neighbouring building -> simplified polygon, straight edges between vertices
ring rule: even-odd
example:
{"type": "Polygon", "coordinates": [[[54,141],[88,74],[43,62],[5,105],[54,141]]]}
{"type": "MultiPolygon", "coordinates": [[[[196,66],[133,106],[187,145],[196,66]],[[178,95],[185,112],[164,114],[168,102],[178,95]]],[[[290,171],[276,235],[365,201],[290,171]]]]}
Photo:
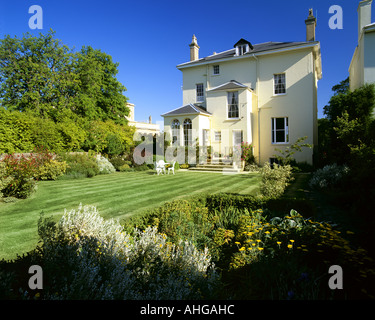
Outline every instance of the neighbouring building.
{"type": "Polygon", "coordinates": [[[358,43],[355,49],[349,68],[349,74],[350,90],[352,91],[362,86],[366,83],[375,83],[375,23],[371,23],[371,10],[372,0],[366,0],[360,2],[358,6],[358,43]]]}
{"type": "MultiPolygon", "coordinates": [[[[183,81],[183,105],[162,115],[164,119],[164,131],[170,134],[172,140],[175,144],[183,146],[196,141],[201,145],[211,146],[213,152],[223,155],[230,154],[235,146],[245,142],[253,144],[253,153],[258,163],[262,164],[267,161],[273,161],[276,148],[284,149],[301,137],[308,136],[305,142],[317,146],[317,92],[318,82],[322,77],[320,42],[315,40],[316,19],[311,8],[308,17],[305,21],[306,31],[306,41],[290,42],[267,42],[256,44],[251,43],[251,39],[241,39],[234,44],[233,48],[200,59],[197,39],[194,35],[190,46],[190,61],[178,65],[177,68],[182,71],[183,81]]],[[[296,154],[296,161],[313,162],[313,149],[304,148],[303,152],[296,154]]]]}
{"type": "Polygon", "coordinates": [[[147,134],[151,133],[152,134],[159,134],[160,132],[160,128],[159,124],[154,124],[153,125],[152,120],[150,115],[148,122],[144,121],[144,122],[135,121],[134,118],[134,111],[135,105],[130,103],[127,103],[127,107],[129,108],[129,116],[125,118],[129,119],[128,120],[128,124],[136,127],[136,132],[138,132],[147,134]]]}

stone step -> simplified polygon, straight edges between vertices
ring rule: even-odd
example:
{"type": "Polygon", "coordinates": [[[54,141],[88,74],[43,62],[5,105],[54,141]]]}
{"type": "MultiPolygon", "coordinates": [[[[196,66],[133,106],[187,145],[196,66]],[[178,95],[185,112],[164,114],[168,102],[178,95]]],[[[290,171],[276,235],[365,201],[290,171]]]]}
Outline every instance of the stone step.
{"type": "Polygon", "coordinates": [[[196,167],[201,168],[233,168],[233,165],[227,164],[197,164],[196,167]]]}
{"type": "Polygon", "coordinates": [[[210,172],[208,171],[219,172],[236,173],[242,171],[238,168],[234,168],[233,166],[218,166],[220,165],[214,166],[209,166],[205,165],[207,166],[203,166],[189,167],[190,172],[191,171],[203,171],[210,172]]]}
{"type": "Polygon", "coordinates": [[[233,160],[232,159],[218,158],[212,158],[211,161],[212,164],[232,164],[233,162],[233,160]]]}

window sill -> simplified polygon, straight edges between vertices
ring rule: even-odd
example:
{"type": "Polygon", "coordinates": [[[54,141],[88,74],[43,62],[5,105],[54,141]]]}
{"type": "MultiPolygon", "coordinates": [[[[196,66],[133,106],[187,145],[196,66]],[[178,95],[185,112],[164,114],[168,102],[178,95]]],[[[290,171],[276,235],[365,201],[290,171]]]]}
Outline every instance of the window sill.
{"type": "Polygon", "coordinates": [[[275,143],[271,143],[271,145],[290,145],[290,143],[288,142],[273,142],[275,143]]]}
{"type": "Polygon", "coordinates": [[[273,94],[272,98],[273,97],[276,97],[285,96],[288,94],[286,93],[283,93],[279,94],[273,94]]]}
{"type": "Polygon", "coordinates": [[[225,119],[225,121],[238,121],[242,119],[243,118],[229,118],[225,119]]]}

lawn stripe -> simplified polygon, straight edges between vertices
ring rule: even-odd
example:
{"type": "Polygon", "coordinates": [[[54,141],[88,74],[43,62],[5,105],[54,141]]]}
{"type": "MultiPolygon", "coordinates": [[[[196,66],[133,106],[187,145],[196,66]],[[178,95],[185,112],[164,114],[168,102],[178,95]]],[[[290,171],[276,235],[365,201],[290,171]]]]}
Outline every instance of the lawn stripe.
{"type": "Polygon", "coordinates": [[[91,178],[72,180],[44,181],[39,182],[37,192],[28,199],[19,201],[15,203],[0,203],[0,258],[16,257],[16,253],[21,254],[35,247],[37,240],[37,222],[41,211],[45,211],[45,216],[52,216],[56,219],[62,215],[65,210],[77,209],[79,203],[91,205],[96,204],[101,215],[106,218],[112,217],[122,219],[129,217],[144,210],[160,206],[165,202],[195,194],[210,192],[222,192],[226,190],[233,192],[247,192],[257,188],[259,183],[256,178],[243,175],[226,175],[215,173],[204,173],[179,171],[174,175],[163,175],[159,176],[145,172],[136,172],[118,173],[107,175],[101,175],[91,178]]]}

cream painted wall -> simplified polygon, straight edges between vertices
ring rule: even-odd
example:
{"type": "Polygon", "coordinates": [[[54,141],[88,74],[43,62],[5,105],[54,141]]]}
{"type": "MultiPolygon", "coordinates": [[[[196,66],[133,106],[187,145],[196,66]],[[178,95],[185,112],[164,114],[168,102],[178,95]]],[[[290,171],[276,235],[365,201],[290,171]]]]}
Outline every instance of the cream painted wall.
{"type": "Polygon", "coordinates": [[[375,83],[375,32],[374,31],[370,32],[364,32],[360,38],[359,43],[354,52],[351,63],[349,67],[350,86],[350,90],[352,91],[362,86],[366,83],[375,83]]]}
{"type": "Polygon", "coordinates": [[[363,36],[360,41],[358,46],[357,46],[353,55],[351,63],[349,68],[350,88],[351,92],[352,91],[362,86],[364,82],[363,83],[364,75],[364,52],[363,48],[364,42],[363,36]]]}
{"type": "MultiPolygon", "coordinates": [[[[314,58],[311,50],[298,50],[285,54],[280,54],[276,56],[265,56],[259,58],[259,106],[260,136],[258,150],[259,163],[263,163],[269,160],[276,153],[275,148],[284,149],[300,137],[307,136],[306,143],[314,144],[314,126],[317,126],[316,114],[317,110],[316,105],[316,100],[314,96],[316,83],[315,78],[314,58]],[[289,127],[289,143],[285,144],[272,144],[271,128],[271,122],[273,117],[288,117],[289,127]],[[285,73],[286,77],[286,94],[278,95],[273,95],[273,75],[277,73],[285,73]]],[[[312,163],[312,149],[306,149],[301,153],[295,154],[296,160],[312,163]]]]}
{"type": "MultiPolygon", "coordinates": [[[[254,155],[261,164],[270,159],[275,153],[275,147],[284,148],[292,143],[299,137],[308,136],[307,143],[317,143],[317,86],[317,77],[315,69],[315,59],[312,47],[266,55],[258,55],[258,62],[254,57],[250,56],[223,62],[213,62],[212,64],[180,69],[183,73],[183,105],[196,102],[196,83],[203,83],[205,91],[205,102],[202,106],[212,113],[210,127],[213,138],[215,130],[229,131],[227,141],[231,146],[233,139],[232,130],[243,130],[243,140],[254,144],[254,155]],[[227,120],[227,91],[206,91],[210,89],[223,84],[231,80],[235,80],[250,87],[255,90],[239,89],[240,120],[227,120]],[[285,145],[273,145],[271,138],[271,117],[289,117],[289,143],[285,145]],[[278,73],[286,73],[287,94],[275,96],[273,92],[273,76],[278,73]],[[213,65],[220,65],[220,75],[213,75],[213,65]]],[[[312,149],[306,149],[300,154],[296,154],[296,160],[312,163],[312,149]]],[[[200,141],[202,141],[201,130],[204,124],[198,121],[197,125],[200,129],[200,141]]],[[[165,122],[166,131],[172,119],[166,117],[165,122]]],[[[212,138],[212,146],[216,145],[212,138]]],[[[193,120],[193,128],[195,128],[195,123],[193,120]]],[[[180,119],[181,125],[184,119],[180,119]]]]}
{"type": "Polygon", "coordinates": [[[166,138],[172,139],[172,132],[171,125],[173,120],[177,119],[180,123],[180,145],[184,144],[183,136],[184,138],[183,124],[185,119],[189,118],[192,122],[192,138],[194,142],[196,137],[197,139],[198,137],[200,144],[203,140],[203,133],[202,133],[204,129],[211,129],[210,120],[210,116],[202,115],[181,115],[177,116],[164,116],[164,131],[171,136],[166,138]]]}
{"type": "Polygon", "coordinates": [[[364,82],[367,83],[375,83],[375,31],[372,32],[366,33],[365,34],[364,45],[365,49],[364,56],[364,82]]]}

